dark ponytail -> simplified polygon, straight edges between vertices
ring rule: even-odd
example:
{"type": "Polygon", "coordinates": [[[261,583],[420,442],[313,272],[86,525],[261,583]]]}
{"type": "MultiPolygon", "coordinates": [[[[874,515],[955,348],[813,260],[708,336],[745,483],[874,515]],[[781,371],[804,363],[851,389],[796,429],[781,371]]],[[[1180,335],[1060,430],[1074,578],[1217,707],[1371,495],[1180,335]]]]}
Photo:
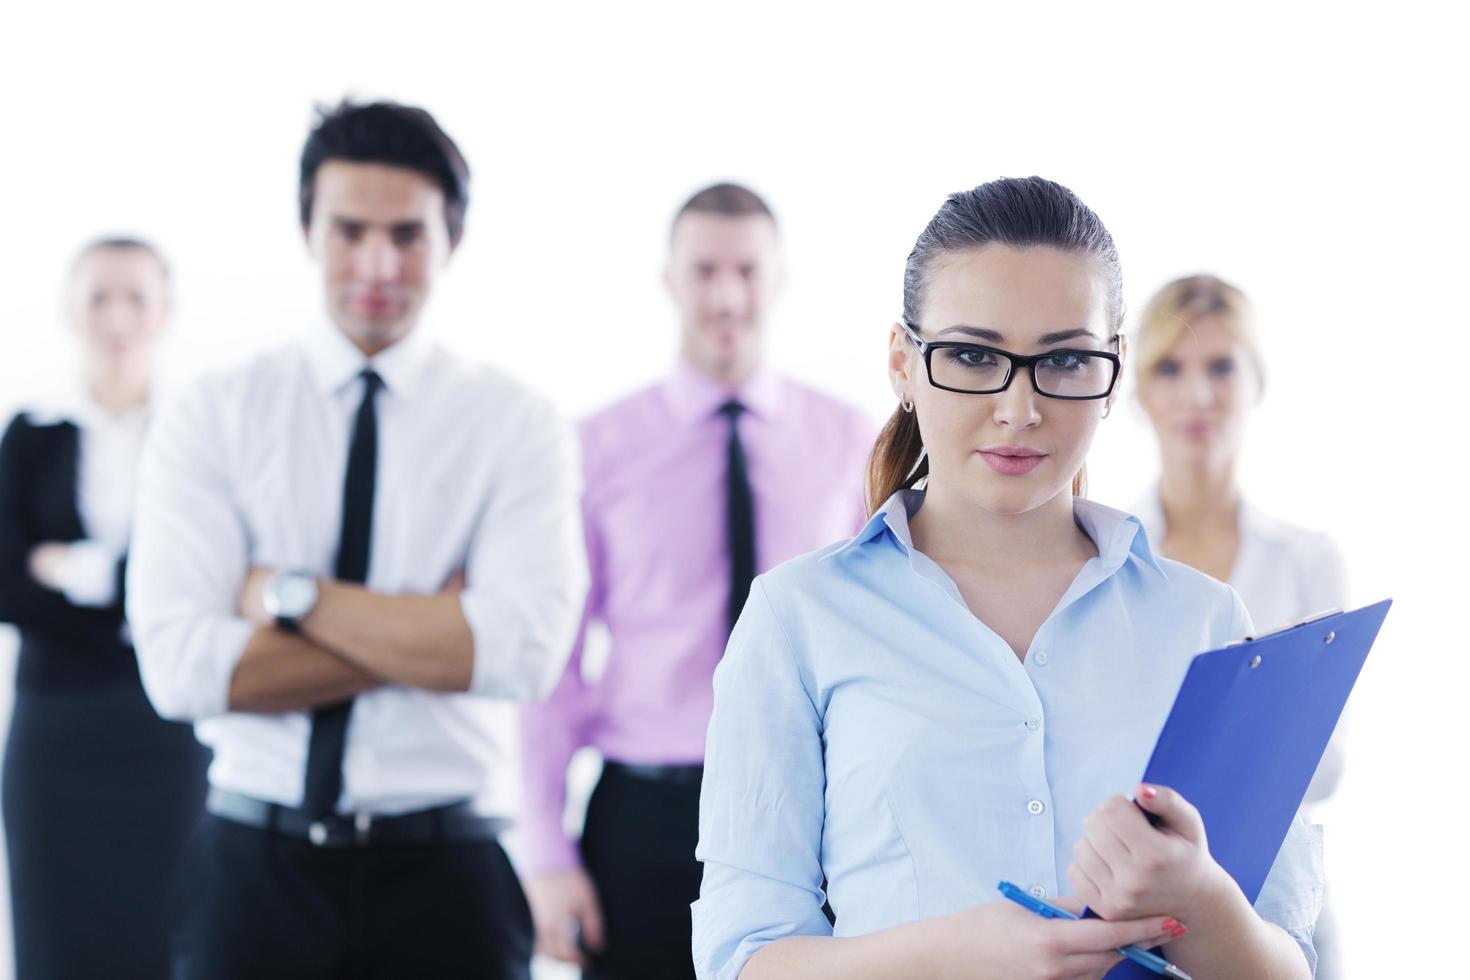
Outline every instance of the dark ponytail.
{"type": "Polygon", "coordinates": [[[915,414],[900,407],[887,421],[880,432],[869,460],[866,479],[867,506],[871,514],[899,489],[911,487],[929,473],[927,456],[922,457],[923,443],[915,414]]]}
{"type": "MultiPolygon", "coordinates": [[[[1035,176],[1027,178],[1003,178],[949,196],[918,238],[904,269],[903,316],[910,324],[919,322],[924,295],[935,260],[944,254],[978,250],[997,244],[1017,248],[1042,246],[1091,255],[1100,261],[1107,288],[1107,315],[1113,331],[1121,331],[1123,315],[1121,265],[1113,239],[1097,215],[1061,184],[1035,176]]],[[[884,426],[870,458],[866,482],[869,511],[874,511],[896,491],[912,487],[929,472],[916,415],[899,407],[884,426]]],[[[1073,494],[1085,493],[1085,467],[1073,480],[1073,494]]]]}

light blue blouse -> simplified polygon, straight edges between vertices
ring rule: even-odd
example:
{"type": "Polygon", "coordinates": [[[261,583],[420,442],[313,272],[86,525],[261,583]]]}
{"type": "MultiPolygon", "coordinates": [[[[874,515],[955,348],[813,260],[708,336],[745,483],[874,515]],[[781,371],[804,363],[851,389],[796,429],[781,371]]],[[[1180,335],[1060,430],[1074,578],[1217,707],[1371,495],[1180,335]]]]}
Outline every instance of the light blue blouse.
{"type": "MultiPolygon", "coordinates": [[[[697,856],[705,865],[700,898],[693,906],[693,954],[699,977],[732,980],[762,945],[785,936],[834,934],[822,912],[824,878],[839,937],[858,935],[996,900],[996,882],[1014,880],[1043,898],[1072,892],[1065,875],[1085,817],[1112,793],[1132,794],[1192,656],[1248,634],[1250,618],[1232,589],[1182,564],[1153,556],[1138,520],[1089,500],[1076,500],[1074,518],[1098,548],[1036,634],[1024,661],[969,611],[952,579],[912,545],[907,519],[923,504],[922,491],[903,491],[891,498],[852,540],[791,561],[758,578],[715,677],[715,707],[708,737],[697,856]]],[[[1294,936],[1308,957],[1322,890],[1320,831],[1296,821],[1255,907],[1294,936]]]]}

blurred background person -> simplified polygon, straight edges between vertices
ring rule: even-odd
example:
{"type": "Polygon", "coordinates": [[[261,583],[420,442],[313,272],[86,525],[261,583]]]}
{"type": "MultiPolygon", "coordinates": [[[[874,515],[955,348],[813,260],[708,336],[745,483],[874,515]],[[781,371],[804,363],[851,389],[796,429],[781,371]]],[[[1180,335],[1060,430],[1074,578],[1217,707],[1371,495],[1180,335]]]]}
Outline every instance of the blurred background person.
{"type": "Polygon", "coordinates": [[[864,519],[862,478],[877,429],[857,410],[775,373],[763,362],[767,315],[784,278],[777,226],[767,202],[744,186],[725,183],[696,192],[675,214],[665,280],[680,320],[680,350],[669,377],[598,412],[580,426],[584,471],[583,514],[592,579],[583,628],[562,681],[549,701],[523,710],[523,766],[526,790],[521,859],[542,953],[585,966],[585,977],[692,979],[690,904],[698,897],[701,869],[694,856],[705,737],[713,701],[712,677],[756,572],[854,533],[864,519]],[[605,760],[588,806],[580,849],[563,833],[568,764],[577,748],[595,746],[605,760]],[[599,679],[583,677],[586,626],[594,620],[606,626],[612,646],[599,679]]]}
{"type": "Polygon", "coordinates": [[[425,109],[393,103],[348,103],[322,110],[299,156],[300,228],[320,279],[322,309],[290,344],[196,385],[160,416],[142,464],[129,602],[147,694],[164,716],[192,720],[216,754],[201,828],[181,862],[174,979],[365,976],[517,980],[528,976],[534,935],[525,896],[498,838],[515,812],[515,700],[542,697],[551,689],[571,643],[584,593],[572,434],[545,400],[500,371],[465,363],[426,336],[423,311],[460,241],[469,200],[469,168],[456,144],[425,109]]]}
{"type": "Polygon", "coordinates": [[[131,527],[135,472],[149,418],[157,348],[171,318],[170,287],[166,264],[154,246],[136,239],[111,237],[89,244],[74,261],[65,294],[66,316],[82,348],[83,378],[57,405],[16,416],[0,444],[0,619],[17,625],[21,639],[3,780],[4,818],[9,861],[17,975],[29,979],[89,977],[154,978],[167,975],[166,895],[179,852],[202,809],[207,754],[188,727],[159,719],[144,695],[123,610],[122,580],[131,527]]]}
{"type": "MultiPolygon", "coordinates": [[[[1327,535],[1297,527],[1260,512],[1243,497],[1236,478],[1248,415],[1262,397],[1266,375],[1251,303],[1240,289],[1214,276],[1203,274],[1180,278],[1162,287],[1142,310],[1134,348],[1138,396],[1158,439],[1162,470],[1155,489],[1134,508],[1159,552],[1230,584],[1241,595],[1258,630],[1262,632],[1331,608],[1347,608],[1345,563],[1327,535]]],[[[1332,794],[1342,772],[1341,729],[1326,752],[1305,800],[1306,814],[1332,794]]],[[[1313,937],[1319,959],[1316,977],[1335,980],[1340,974],[1330,906],[1325,906],[1313,937]]]]}

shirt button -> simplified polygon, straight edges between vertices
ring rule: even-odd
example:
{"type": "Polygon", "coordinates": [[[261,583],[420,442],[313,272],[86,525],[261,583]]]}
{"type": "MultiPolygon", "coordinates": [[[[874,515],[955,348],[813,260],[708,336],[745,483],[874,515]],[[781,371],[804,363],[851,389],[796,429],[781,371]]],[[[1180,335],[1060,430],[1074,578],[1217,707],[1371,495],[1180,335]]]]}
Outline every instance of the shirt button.
{"type": "Polygon", "coordinates": [[[1033,799],[1027,803],[1028,812],[1033,815],[1041,815],[1045,810],[1045,805],[1043,801],[1037,799],[1033,799]]]}
{"type": "Polygon", "coordinates": [[[1047,891],[1045,887],[1040,885],[1033,885],[1028,891],[1031,896],[1038,899],[1042,899],[1046,897],[1047,891]]]}
{"type": "Polygon", "coordinates": [[[1037,651],[1033,657],[1034,662],[1039,666],[1044,666],[1048,663],[1049,657],[1045,651],[1037,651]]]}
{"type": "Polygon", "coordinates": [[[1037,731],[1041,726],[1041,722],[1037,719],[1033,718],[1028,720],[1024,723],[1026,728],[1031,731],[1037,731]]]}

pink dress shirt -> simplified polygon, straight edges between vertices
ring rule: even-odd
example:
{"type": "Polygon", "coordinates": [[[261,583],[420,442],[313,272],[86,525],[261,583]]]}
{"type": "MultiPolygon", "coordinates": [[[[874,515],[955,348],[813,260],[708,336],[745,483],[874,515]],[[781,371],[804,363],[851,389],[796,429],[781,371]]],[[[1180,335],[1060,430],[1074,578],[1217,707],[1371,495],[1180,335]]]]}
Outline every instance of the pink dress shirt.
{"type": "Polygon", "coordinates": [[[608,759],[637,764],[700,764],[713,705],[712,676],[726,646],[730,568],[725,529],[726,457],[730,421],[717,411],[732,396],[747,406],[738,423],[754,499],[757,571],[852,535],[864,522],[863,475],[877,429],[864,415],[830,397],[764,371],[733,392],[682,363],[671,377],[598,412],[580,426],[585,481],[583,507],[591,581],[583,621],[564,676],[546,703],[525,706],[522,717],[523,802],[521,868],[530,875],[579,865],[575,844],[563,832],[567,764],[578,747],[593,745],[608,759]],[[589,622],[605,624],[611,643],[604,671],[595,682],[583,678],[583,651],[589,622]]]}

